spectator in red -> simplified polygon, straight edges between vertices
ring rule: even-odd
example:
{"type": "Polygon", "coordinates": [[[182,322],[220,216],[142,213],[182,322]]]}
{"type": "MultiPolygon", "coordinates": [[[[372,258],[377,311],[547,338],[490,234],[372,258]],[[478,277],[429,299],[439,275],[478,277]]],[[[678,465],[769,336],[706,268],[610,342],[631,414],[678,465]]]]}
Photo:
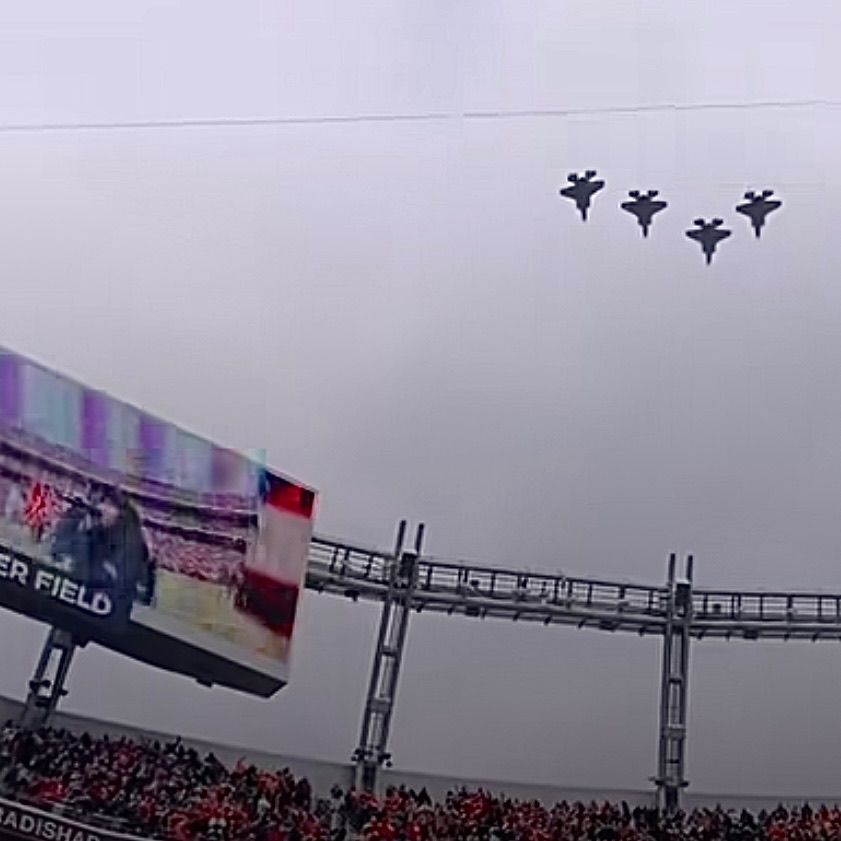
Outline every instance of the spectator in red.
{"type": "Polygon", "coordinates": [[[631,808],[625,803],[559,803],[550,809],[535,801],[517,801],[484,791],[472,792],[463,789],[449,794],[445,802],[433,803],[426,793],[390,788],[382,803],[370,794],[333,788],[332,804],[322,800],[312,807],[312,791],[286,769],[274,771],[243,764],[229,770],[211,754],[204,756],[177,740],[168,744],[78,735],[50,728],[31,733],[9,724],[0,734],[0,775],[9,795],[35,798],[43,804],[61,803],[87,824],[97,816],[121,820],[131,834],[168,841],[454,841],[841,841],[841,809],[834,807],[777,809],[770,813],[727,812],[719,808],[665,816],[651,808],[631,808]]]}
{"type": "Polygon", "coordinates": [[[23,515],[25,524],[28,526],[35,541],[40,543],[46,530],[52,522],[56,507],[56,500],[52,490],[40,476],[31,482],[27,491],[23,515]]]}

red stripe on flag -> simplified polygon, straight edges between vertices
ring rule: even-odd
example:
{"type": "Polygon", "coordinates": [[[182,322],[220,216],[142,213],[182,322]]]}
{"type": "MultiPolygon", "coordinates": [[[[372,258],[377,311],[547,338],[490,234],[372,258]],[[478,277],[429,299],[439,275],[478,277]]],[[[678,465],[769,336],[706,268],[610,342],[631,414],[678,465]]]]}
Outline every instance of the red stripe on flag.
{"type": "Polygon", "coordinates": [[[292,637],[299,596],[298,586],[277,581],[259,571],[244,566],[242,574],[242,581],[235,598],[236,607],[254,618],[273,631],[287,638],[292,637]]]}

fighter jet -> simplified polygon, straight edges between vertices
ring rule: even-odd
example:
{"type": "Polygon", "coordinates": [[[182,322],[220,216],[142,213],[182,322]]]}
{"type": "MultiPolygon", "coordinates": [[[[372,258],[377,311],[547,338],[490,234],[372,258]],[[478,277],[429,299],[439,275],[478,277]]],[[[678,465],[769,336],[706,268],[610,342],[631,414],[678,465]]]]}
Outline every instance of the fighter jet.
{"type": "Polygon", "coordinates": [[[690,230],[686,231],[687,237],[696,241],[701,244],[703,252],[706,258],[707,265],[711,264],[712,258],[719,242],[731,236],[732,232],[721,227],[725,222],[721,219],[716,218],[709,222],[702,219],[697,219],[692,223],[696,226],[697,230],[690,230]]]}
{"type": "Polygon", "coordinates": [[[582,177],[574,173],[567,176],[571,186],[560,189],[560,195],[573,200],[581,215],[583,221],[587,222],[587,216],[592,197],[605,186],[605,181],[596,179],[597,172],[589,170],[582,177]]]}
{"type": "Polygon", "coordinates": [[[660,200],[655,200],[660,192],[656,190],[650,190],[643,195],[639,190],[634,190],[629,193],[632,200],[621,203],[620,208],[636,216],[644,237],[647,237],[655,214],[659,213],[667,207],[667,202],[660,200]]]}
{"type": "Polygon", "coordinates": [[[780,208],[783,203],[779,200],[770,198],[774,195],[773,190],[764,190],[761,194],[751,191],[745,193],[746,202],[737,206],[736,211],[748,217],[750,220],[757,239],[759,239],[767,217],[770,213],[780,208]]]}

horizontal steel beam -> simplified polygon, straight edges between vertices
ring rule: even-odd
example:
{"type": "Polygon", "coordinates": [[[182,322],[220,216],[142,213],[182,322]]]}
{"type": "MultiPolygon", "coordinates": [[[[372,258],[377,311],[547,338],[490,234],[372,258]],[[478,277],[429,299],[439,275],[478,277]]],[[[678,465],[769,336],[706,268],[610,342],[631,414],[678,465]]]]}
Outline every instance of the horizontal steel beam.
{"type": "MultiPolygon", "coordinates": [[[[667,594],[666,587],[559,575],[539,574],[509,569],[424,559],[418,563],[417,584],[413,597],[413,610],[517,621],[576,626],[612,632],[621,631],[647,635],[662,635],[666,624],[667,594]]],[[[768,591],[693,590],[691,636],[696,639],[755,640],[841,640],[841,594],[768,591]]],[[[312,544],[307,582],[308,589],[354,599],[381,601],[387,596],[391,555],[329,538],[316,537],[312,544]]]]}

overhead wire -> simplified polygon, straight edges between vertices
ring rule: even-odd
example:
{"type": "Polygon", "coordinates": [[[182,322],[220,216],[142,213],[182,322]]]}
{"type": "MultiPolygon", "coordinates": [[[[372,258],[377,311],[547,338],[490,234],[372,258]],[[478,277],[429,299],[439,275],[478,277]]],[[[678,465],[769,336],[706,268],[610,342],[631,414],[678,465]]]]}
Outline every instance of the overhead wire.
{"type": "Polygon", "coordinates": [[[625,115],[708,111],[834,108],[841,106],[841,100],[825,99],[805,99],[801,100],[773,100],[738,102],[674,103],[641,105],[590,107],[585,108],[505,109],[369,114],[295,116],[182,118],[135,120],[22,123],[0,123],[0,134],[148,130],[170,130],[196,128],[237,128],[312,125],[335,125],[393,123],[481,121],[557,118],[568,118],[609,115],[625,115]]]}

